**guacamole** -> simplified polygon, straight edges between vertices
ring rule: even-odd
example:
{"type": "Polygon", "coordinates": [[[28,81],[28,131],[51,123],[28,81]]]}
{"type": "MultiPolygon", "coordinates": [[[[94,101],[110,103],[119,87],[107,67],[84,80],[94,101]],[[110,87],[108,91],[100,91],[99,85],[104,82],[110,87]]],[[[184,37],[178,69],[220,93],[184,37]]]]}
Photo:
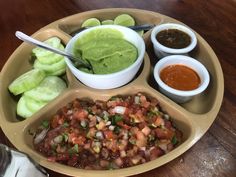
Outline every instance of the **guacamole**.
{"type": "MultiPolygon", "coordinates": [[[[79,55],[83,60],[90,62],[91,66],[92,64],[94,74],[108,74],[117,72],[126,68],[135,62],[137,58],[138,54],[137,49],[134,45],[124,39],[123,34],[117,30],[113,29],[103,28],[99,29],[93,30],[89,32],[76,41],[74,48],[74,53],[77,57],[79,55]]],[[[87,72],[92,72],[87,69],[79,67],[80,70],[87,72]]]]}

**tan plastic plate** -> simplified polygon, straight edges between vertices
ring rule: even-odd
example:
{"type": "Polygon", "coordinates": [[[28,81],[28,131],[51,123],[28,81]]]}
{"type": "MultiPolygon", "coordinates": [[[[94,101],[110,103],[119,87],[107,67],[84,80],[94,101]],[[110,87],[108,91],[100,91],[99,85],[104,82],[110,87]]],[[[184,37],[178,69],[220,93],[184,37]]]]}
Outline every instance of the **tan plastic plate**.
{"type": "MultiPolygon", "coordinates": [[[[152,66],[157,62],[157,58],[154,56],[150,39],[150,31],[144,34],[147,51],[142,68],[136,78],[128,84],[120,88],[109,90],[97,90],[86,87],[73,77],[71,73],[67,71],[66,77],[68,84],[68,89],[62,94],[30,118],[23,121],[19,121],[16,116],[16,99],[8,91],[8,86],[16,77],[32,68],[32,66],[29,62],[30,57],[30,53],[34,46],[24,43],[20,45],[10,57],[1,72],[0,81],[0,91],[1,95],[0,112],[0,125],[6,135],[12,143],[20,150],[28,154],[41,165],[54,171],[73,176],[128,176],[144,172],[160,166],[174,159],[178,156],[182,154],[197,142],[204,134],[213,122],[220,108],[222,102],[224,86],[222,70],[217,57],[211,48],[203,38],[196,33],[198,41],[198,45],[195,51],[191,52],[191,56],[197,59],[205,65],[209,72],[211,80],[208,89],[202,94],[197,96],[189,102],[182,105],[177,104],[159,92],[157,86],[154,81],[152,73],[152,66]],[[97,99],[106,100],[110,97],[119,94],[134,94],[138,92],[143,92],[158,99],[162,108],[166,111],[173,117],[176,124],[184,133],[184,142],[172,151],[165,155],[157,159],[147,163],[129,168],[114,170],[101,171],[77,169],[57,163],[48,162],[46,158],[34,150],[32,142],[33,137],[29,134],[29,130],[35,130],[42,120],[51,116],[60,108],[77,97],[89,97],[95,100],[97,99]]],[[[33,36],[40,40],[45,40],[50,37],[57,36],[66,44],[72,36],[68,34],[80,27],[81,23],[85,20],[92,17],[96,17],[101,20],[111,19],[122,13],[127,13],[133,16],[138,24],[157,24],[169,22],[182,23],[159,13],[135,9],[126,9],[120,8],[118,9],[105,9],[90,11],[78,14],[61,19],[50,24],[36,32],[33,36]]]]}

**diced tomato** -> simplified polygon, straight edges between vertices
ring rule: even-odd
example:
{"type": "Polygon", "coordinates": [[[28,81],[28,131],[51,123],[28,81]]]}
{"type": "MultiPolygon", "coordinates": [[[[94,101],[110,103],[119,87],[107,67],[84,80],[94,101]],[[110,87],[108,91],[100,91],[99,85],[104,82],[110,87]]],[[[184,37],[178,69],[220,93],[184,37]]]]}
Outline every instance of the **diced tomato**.
{"type": "Polygon", "coordinates": [[[126,124],[122,121],[118,122],[116,124],[123,128],[127,130],[131,128],[132,127],[126,124]]]}
{"type": "Polygon", "coordinates": [[[141,130],[146,126],[146,122],[140,122],[138,125],[139,129],[141,130]]]}
{"type": "Polygon", "coordinates": [[[138,147],[145,147],[147,143],[147,138],[143,133],[142,131],[137,131],[136,136],[137,137],[136,144],[138,147]]]}
{"type": "Polygon", "coordinates": [[[76,138],[73,142],[74,144],[83,145],[85,144],[83,143],[87,140],[86,139],[84,136],[80,136],[76,138]]]}
{"type": "Polygon", "coordinates": [[[159,126],[164,125],[164,121],[161,117],[157,116],[159,117],[156,117],[156,119],[154,123],[154,125],[159,126]]]}
{"type": "Polygon", "coordinates": [[[174,135],[174,132],[170,130],[166,129],[158,128],[155,129],[156,135],[159,139],[166,139],[171,140],[174,135]]]}
{"type": "Polygon", "coordinates": [[[141,105],[145,108],[148,108],[150,106],[150,102],[147,101],[146,97],[142,95],[143,96],[140,96],[141,105]]]}
{"type": "Polygon", "coordinates": [[[145,96],[143,95],[140,96],[140,101],[142,102],[146,102],[147,100],[145,96]]]}
{"type": "Polygon", "coordinates": [[[86,117],[87,119],[88,113],[87,111],[83,109],[79,109],[78,111],[74,112],[73,117],[78,120],[84,120],[86,117]]]}
{"type": "Polygon", "coordinates": [[[68,142],[75,144],[82,145],[84,145],[84,143],[86,140],[87,139],[83,136],[77,134],[73,132],[69,134],[68,137],[69,137],[68,142]]]}
{"type": "Polygon", "coordinates": [[[164,154],[163,150],[159,149],[161,148],[156,147],[152,147],[152,149],[150,151],[150,160],[153,160],[160,156],[164,154]]]}
{"type": "Polygon", "coordinates": [[[97,120],[95,116],[91,116],[89,119],[89,127],[94,127],[96,124],[97,120]]]}
{"type": "Polygon", "coordinates": [[[145,136],[148,136],[150,134],[151,130],[148,126],[145,126],[141,131],[143,132],[145,136]]]}
{"type": "Polygon", "coordinates": [[[71,133],[69,133],[68,136],[68,142],[71,142],[69,143],[73,142],[73,139],[77,137],[77,134],[73,132],[71,133]]]}
{"type": "Polygon", "coordinates": [[[151,98],[150,99],[151,106],[155,106],[154,107],[158,106],[159,103],[157,99],[151,98]]]}
{"type": "Polygon", "coordinates": [[[115,136],[113,132],[114,131],[109,130],[105,130],[104,132],[103,130],[103,133],[105,137],[105,139],[109,139],[110,140],[115,138],[115,136]]]}
{"type": "Polygon", "coordinates": [[[136,127],[131,127],[130,132],[133,136],[134,135],[140,130],[136,127]]]}
{"type": "Polygon", "coordinates": [[[56,128],[58,126],[63,124],[64,122],[64,117],[57,115],[55,115],[52,119],[50,123],[50,124],[52,128],[56,128]]]}
{"type": "Polygon", "coordinates": [[[135,116],[138,120],[139,122],[143,122],[144,120],[144,116],[142,110],[138,110],[135,114],[135,116]]]}
{"type": "Polygon", "coordinates": [[[48,157],[47,160],[50,162],[56,162],[56,157],[54,156],[50,156],[52,157],[48,157]]]}
{"type": "Polygon", "coordinates": [[[116,152],[118,150],[117,141],[118,140],[115,139],[111,140],[107,140],[104,145],[105,145],[105,147],[113,152],[116,152]]]}

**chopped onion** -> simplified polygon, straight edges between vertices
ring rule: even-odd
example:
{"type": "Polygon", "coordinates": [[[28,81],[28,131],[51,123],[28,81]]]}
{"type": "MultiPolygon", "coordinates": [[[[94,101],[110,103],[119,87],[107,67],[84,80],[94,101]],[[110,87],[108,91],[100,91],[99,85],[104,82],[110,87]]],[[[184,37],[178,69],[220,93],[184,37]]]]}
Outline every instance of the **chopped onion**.
{"type": "Polygon", "coordinates": [[[108,117],[109,115],[110,114],[106,111],[103,111],[103,117],[108,117]]]}
{"type": "Polygon", "coordinates": [[[167,144],[166,143],[164,144],[163,142],[162,144],[158,144],[158,145],[163,151],[167,152],[167,144]]]}
{"type": "Polygon", "coordinates": [[[80,123],[83,128],[85,128],[87,126],[87,122],[84,120],[83,119],[80,123]]]}
{"type": "Polygon", "coordinates": [[[34,144],[37,144],[41,142],[45,137],[49,129],[43,129],[38,135],[37,133],[34,139],[34,144]]]}
{"type": "Polygon", "coordinates": [[[115,126],[111,125],[109,126],[109,130],[113,131],[115,128],[115,126]]]}
{"type": "Polygon", "coordinates": [[[99,139],[104,139],[103,133],[101,131],[97,131],[96,133],[96,137],[99,139]]]}
{"type": "Polygon", "coordinates": [[[101,117],[97,116],[96,117],[97,121],[99,122],[103,119],[101,117]]]}
{"type": "Polygon", "coordinates": [[[56,144],[58,144],[62,142],[63,140],[63,136],[61,135],[56,136],[53,140],[56,144]]]}
{"type": "Polygon", "coordinates": [[[123,139],[127,140],[128,138],[128,132],[125,132],[123,135],[123,139]]]}
{"type": "Polygon", "coordinates": [[[99,142],[95,142],[95,140],[92,144],[92,149],[97,153],[99,153],[101,149],[101,143],[99,142]]]}
{"type": "Polygon", "coordinates": [[[136,164],[140,162],[141,158],[141,156],[137,155],[131,158],[131,162],[136,165],[136,164]]]}
{"type": "Polygon", "coordinates": [[[117,107],[114,107],[113,111],[115,112],[113,113],[124,114],[126,110],[126,107],[120,106],[115,106],[117,107]]]}
{"type": "Polygon", "coordinates": [[[111,121],[107,121],[106,123],[106,127],[107,126],[111,125],[111,121]]]}
{"type": "Polygon", "coordinates": [[[145,151],[146,151],[146,147],[140,147],[140,150],[145,151]]]}
{"type": "Polygon", "coordinates": [[[73,114],[73,111],[72,110],[68,110],[66,114],[69,115],[73,114]]]}
{"type": "Polygon", "coordinates": [[[164,114],[165,119],[168,120],[170,119],[170,116],[168,114],[164,114]]]}
{"type": "Polygon", "coordinates": [[[139,96],[135,96],[134,99],[135,104],[139,104],[140,102],[140,97],[139,96]]]}
{"type": "Polygon", "coordinates": [[[126,151],[122,150],[121,152],[120,150],[120,155],[122,158],[126,157],[126,151]]]}

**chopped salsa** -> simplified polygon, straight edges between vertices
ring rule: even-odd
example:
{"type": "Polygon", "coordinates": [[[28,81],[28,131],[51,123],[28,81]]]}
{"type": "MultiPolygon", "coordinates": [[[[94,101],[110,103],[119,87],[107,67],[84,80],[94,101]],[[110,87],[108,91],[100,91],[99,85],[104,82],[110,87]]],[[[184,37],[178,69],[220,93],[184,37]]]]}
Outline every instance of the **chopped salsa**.
{"type": "Polygon", "coordinates": [[[115,96],[106,101],[99,100],[93,101],[86,99],[76,99],[70,103],[58,110],[56,114],[47,122],[43,121],[41,126],[38,127],[34,140],[34,145],[37,151],[38,151],[47,157],[49,161],[58,162],[67,165],[82,169],[103,170],[124,168],[133,166],[153,160],[169,152],[181,143],[182,139],[182,132],[174,126],[170,116],[161,109],[157,99],[149,97],[139,92],[138,94],[125,96],[115,96]]]}

